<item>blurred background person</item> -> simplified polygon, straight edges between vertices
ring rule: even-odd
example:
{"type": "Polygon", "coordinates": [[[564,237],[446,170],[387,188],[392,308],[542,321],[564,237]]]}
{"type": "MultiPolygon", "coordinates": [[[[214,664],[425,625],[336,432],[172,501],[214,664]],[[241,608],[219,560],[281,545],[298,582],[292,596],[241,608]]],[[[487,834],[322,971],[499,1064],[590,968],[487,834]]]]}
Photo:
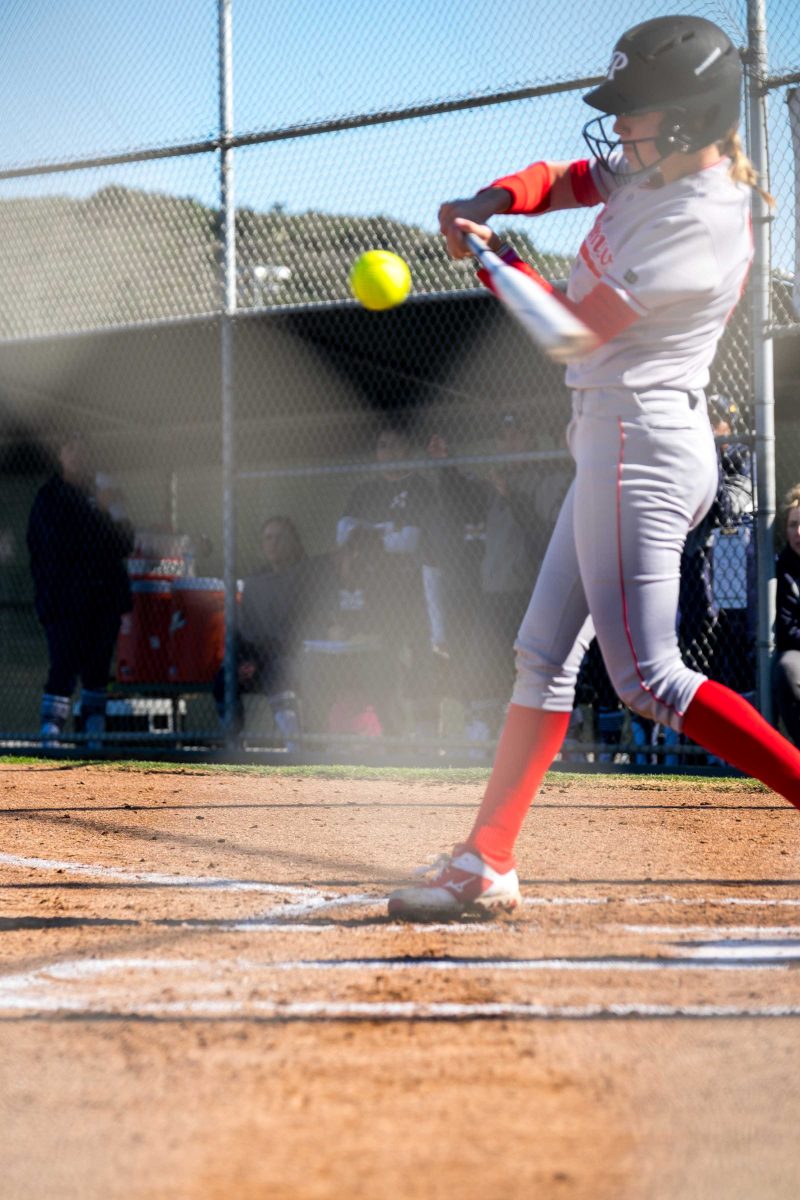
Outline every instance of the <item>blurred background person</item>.
{"type": "MultiPolygon", "coordinates": [[[[480,565],[480,600],[479,623],[474,651],[476,678],[470,705],[470,736],[476,740],[481,736],[494,740],[502,723],[515,675],[515,641],[535,583],[549,530],[542,518],[537,499],[540,469],[533,461],[513,460],[495,464],[489,473],[483,553],[480,565]]],[[[522,455],[535,449],[532,413],[510,412],[502,416],[493,449],[498,456],[522,455]]]]}
{"type": "MultiPolygon", "coordinates": [[[[717,448],[719,481],[715,498],[704,520],[688,535],[681,561],[679,636],[683,658],[692,668],[752,699],[755,691],[756,658],[757,584],[755,551],[753,453],[743,440],[745,429],[739,407],[725,396],[713,395],[709,399],[709,414],[717,448]]],[[[663,731],[668,745],[683,741],[671,730],[663,731]]],[[[667,765],[675,765],[678,760],[668,755],[667,765]]],[[[695,756],[691,761],[697,763],[703,760],[695,756]]]]}
{"type": "MultiPolygon", "coordinates": [[[[37,613],[47,640],[49,667],[40,708],[40,732],[44,746],[57,746],[69,717],[71,696],[79,679],[81,683],[80,705],[82,726],[90,738],[104,733],[108,680],[122,614],[131,609],[131,595],[126,559],[133,549],[134,537],[121,494],[108,476],[96,474],[91,449],[81,433],[70,433],[58,446],[58,468],[36,494],[28,519],[27,540],[37,613]]],[[[90,742],[91,749],[102,743],[90,742]]]]}
{"type": "Polygon", "coordinates": [[[618,760],[617,747],[621,745],[626,709],[616,694],[607,671],[597,639],[593,638],[584,655],[579,674],[579,686],[576,694],[585,697],[592,709],[594,740],[602,748],[597,751],[596,762],[612,763],[618,760]]]}
{"type": "Polygon", "coordinates": [[[394,677],[387,668],[387,654],[393,645],[392,632],[387,624],[391,611],[391,597],[386,594],[386,578],[380,567],[384,553],[382,532],[375,529],[355,526],[335,552],[307,560],[309,583],[307,591],[310,600],[303,617],[302,664],[301,668],[304,728],[323,733],[380,737],[395,717],[394,677]]]}
{"type": "Polygon", "coordinates": [[[746,440],[746,423],[737,403],[724,395],[715,394],[710,397],[710,416],[720,463],[720,522],[711,534],[711,566],[714,603],[718,610],[716,633],[712,650],[710,676],[755,702],[756,671],[757,581],[755,548],[754,455],[746,440]]]}
{"type": "MultiPolygon", "coordinates": [[[[477,745],[473,757],[485,756],[500,727],[514,676],[514,642],[531,593],[548,533],[554,480],[543,471],[539,463],[511,458],[534,450],[535,440],[531,416],[522,412],[506,412],[499,420],[491,447],[492,454],[510,459],[495,463],[484,477],[451,465],[435,473],[438,492],[437,558],[442,568],[442,592],[448,655],[447,685],[464,706],[465,737],[477,745]]],[[[440,432],[431,436],[427,453],[434,458],[449,457],[449,443],[440,432]]]]}
{"type": "Polygon", "coordinates": [[[753,700],[755,692],[756,662],[755,651],[757,620],[757,577],[756,573],[752,453],[747,446],[728,445],[722,449],[720,459],[722,476],[721,485],[720,523],[711,531],[709,563],[712,600],[716,615],[709,676],[753,700]]]}
{"type": "MultiPolygon", "coordinates": [[[[238,610],[237,650],[237,688],[235,726],[236,732],[241,732],[244,724],[244,710],[242,698],[244,694],[263,693],[269,703],[276,730],[291,749],[301,730],[300,707],[297,691],[296,660],[301,631],[303,606],[307,601],[308,574],[301,569],[308,556],[293,520],[285,515],[272,515],[263,522],[260,535],[260,546],[264,567],[244,578],[238,610]]],[[[214,679],[213,694],[221,718],[224,712],[224,668],[214,679]]]]}
{"type": "Polygon", "coordinates": [[[388,608],[384,625],[387,632],[386,672],[393,678],[394,713],[386,712],[386,734],[401,735],[406,732],[405,705],[410,709],[413,731],[418,738],[432,738],[438,736],[440,699],[437,657],[446,643],[441,588],[441,571],[435,558],[433,530],[436,520],[436,491],[430,479],[404,465],[411,455],[411,438],[407,431],[390,423],[379,429],[375,445],[376,461],[386,466],[357,486],[349,497],[337,525],[337,545],[342,546],[355,528],[379,530],[384,548],[377,566],[388,608]]]}
{"type": "MultiPolygon", "coordinates": [[[[481,691],[480,673],[484,655],[479,651],[482,623],[482,596],[481,567],[486,541],[486,519],[493,489],[486,479],[451,464],[440,468],[433,476],[437,492],[436,520],[434,524],[435,555],[441,571],[441,598],[444,620],[442,691],[461,704],[464,714],[464,731],[468,740],[483,742],[489,737],[489,726],[482,718],[479,698],[481,691]]],[[[429,458],[440,461],[451,457],[451,448],[446,435],[435,431],[428,441],[427,451],[429,458]]]]}
{"type": "Polygon", "coordinates": [[[775,635],[775,654],[773,662],[773,682],[775,691],[776,711],[794,744],[800,747],[800,483],[794,485],[785,496],[782,506],[786,543],[777,560],[777,589],[775,635]]]}

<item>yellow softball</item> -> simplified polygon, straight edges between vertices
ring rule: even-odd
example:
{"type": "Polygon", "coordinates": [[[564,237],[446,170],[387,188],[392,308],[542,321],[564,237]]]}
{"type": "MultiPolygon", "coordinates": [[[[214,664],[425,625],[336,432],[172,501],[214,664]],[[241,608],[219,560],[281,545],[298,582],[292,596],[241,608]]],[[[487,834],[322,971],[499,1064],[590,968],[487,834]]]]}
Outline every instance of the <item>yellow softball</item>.
{"type": "Polygon", "coordinates": [[[367,309],[378,311],[388,309],[398,305],[406,299],[411,288],[411,275],[408,265],[400,256],[386,250],[370,250],[361,255],[354,263],[350,272],[350,286],[355,297],[367,309]]]}

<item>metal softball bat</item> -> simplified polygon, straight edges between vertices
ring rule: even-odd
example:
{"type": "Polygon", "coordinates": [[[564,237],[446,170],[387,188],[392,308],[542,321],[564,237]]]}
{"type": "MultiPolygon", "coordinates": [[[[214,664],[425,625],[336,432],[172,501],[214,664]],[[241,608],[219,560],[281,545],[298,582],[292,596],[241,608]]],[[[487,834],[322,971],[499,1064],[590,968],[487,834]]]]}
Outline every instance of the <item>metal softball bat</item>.
{"type": "Polygon", "coordinates": [[[465,233],[465,241],[480,265],[490,276],[496,295],[539,347],[554,361],[565,363],[582,358],[598,344],[592,331],[551,294],[523,273],[505,263],[474,234],[465,233]]]}

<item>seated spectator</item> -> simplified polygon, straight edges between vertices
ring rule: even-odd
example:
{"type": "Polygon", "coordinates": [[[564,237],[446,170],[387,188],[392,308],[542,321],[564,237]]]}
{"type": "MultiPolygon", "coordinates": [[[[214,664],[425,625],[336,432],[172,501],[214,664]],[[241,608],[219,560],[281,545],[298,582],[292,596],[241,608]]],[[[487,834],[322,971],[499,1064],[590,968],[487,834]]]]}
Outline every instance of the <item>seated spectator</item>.
{"type": "MultiPolygon", "coordinates": [[[[70,712],[70,699],[79,678],[81,682],[81,715],[83,727],[90,736],[104,733],[108,679],[122,614],[132,607],[126,560],[133,547],[134,538],[121,495],[106,476],[95,475],[90,447],[80,434],[71,434],[62,441],[58,450],[58,469],[37,493],[28,519],[27,538],[37,614],[47,638],[49,669],[40,708],[40,731],[45,747],[58,746],[70,712]]],[[[92,749],[102,744],[89,742],[92,749]]]]}
{"type": "MultiPolygon", "coordinates": [[[[448,692],[464,704],[466,740],[477,744],[469,756],[475,759],[485,754],[485,747],[496,737],[513,684],[515,668],[514,643],[560,503],[569,485],[572,472],[559,461],[530,461],[521,457],[537,448],[533,414],[525,411],[505,412],[498,421],[490,449],[499,459],[485,476],[473,474],[453,465],[444,466],[435,474],[439,499],[437,557],[442,569],[442,592],[449,658],[447,676],[448,692]]],[[[428,454],[433,459],[449,457],[449,446],[443,435],[437,432],[429,439],[428,454]]]]}
{"type": "Polygon", "coordinates": [[[754,700],[756,667],[755,652],[757,613],[757,590],[754,525],[754,461],[752,451],[744,441],[746,427],[738,405],[723,395],[712,395],[709,399],[710,415],[719,457],[721,478],[720,521],[711,536],[711,566],[714,603],[719,612],[709,675],[754,700]]]}
{"type": "Polygon", "coordinates": [[[308,594],[312,598],[303,618],[302,694],[308,699],[304,706],[305,727],[328,733],[377,737],[389,728],[395,716],[393,677],[387,666],[387,652],[393,642],[387,625],[390,603],[381,566],[384,551],[382,531],[355,526],[334,553],[307,560],[308,594]]]}
{"type": "Polygon", "coordinates": [[[731,445],[722,447],[720,458],[724,507],[721,521],[711,533],[710,548],[711,588],[717,620],[713,642],[709,676],[754,700],[756,667],[757,583],[755,553],[754,507],[751,451],[745,446],[731,445]]]}
{"type": "MultiPolygon", "coordinates": [[[[701,523],[689,533],[681,562],[679,637],[683,655],[688,665],[749,698],[755,691],[755,639],[757,611],[752,451],[739,439],[744,434],[736,405],[722,397],[709,397],[711,423],[717,445],[719,464],[719,485],[713,505],[701,523]]],[[[683,742],[682,736],[665,729],[666,740],[671,745],[683,742]]],[[[676,760],[671,755],[666,761],[672,766],[676,760]]],[[[693,757],[689,762],[701,762],[703,758],[693,757]]]]}
{"type": "Polygon", "coordinates": [[[386,465],[355,488],[346,503],[337,526],[337,544],[341,547],[355,528],[373,529],[381,534],[383,551],[376,566],[387,607],[384,624],[387,640],[385,670],[394,682],[395,704],[385,732],[394,736],[406,733],[404,705],[411,709],[415,736],[432,737],[438,733],[439,705],[436,652],[445,640],[440,590],[441,573],[435,560],[431,534],[435,516],[436,493],[431,481],[403,464],[411,455],[410,435],[396,426],[388,425],[379,431],[375,446],[376,462],[386,465]]]}
{"type": "Polygon", "coordinates": [[[579,673],[579,685],[576,693],[592,710],[595,742],[602,748],[597,751],[596,761],[600,763],[612,763],[618,761],[619,753],[617,749],[621,744],[626,709],[617,696],[608,674],[597,639],[593,637],[584,656],[579,673]]]}
{"type": "MultiPolygon", "coordinates": [[[[470,741],[485,742],[490,736],[489,726],[482,720],[479,697],[482,683],[481,669],[477,662],[482,630],[481,565],[485,549],[487,515],[493,492],[488,480],[451,464],[438,468],[433,477],[437,492],[436,516],[433,526],[435,557],[441,571],[441,596],[445,642],[439,646],[443,659],[443,692],[462,703],[465,716],[465,734],[470,741]]],[[[442,433],[436,431],[429,439],[427,450],[429,459],[443,460],[451,456],[448,441],[442,433]]],[[[483,756],[483,752],[476,749],[474,757],[483,756]]]]}
{"type": "Polygon", "coordinates": [[[733,557],[722,547],[715,567],[715,553],[725,539],[720,537],[720,531],[730,532],[741,528],[747,531],[752,528],[753,506],[752,453],[740,440],[734,440],[731,430],[735,406],[719,397],[711,396],[709,414],[717,446],[719,469],[719,484],[714,502],[703,520],[688,536],[681,563],[680,634],[684,655],[691,666],[709,675],[721,607],[725,607],[729,589],[740,596],[742,584],[749,582],[746,573],[737,571],[727,559],[733,557]]]}
{"type": "Polygon", "coordinates": [[[796,746],[800,746],[800,484],[795,484],[787,494],[783,502],[784,528],[787,543],[777,559],[777,589],[775,635],[775,655],[773,663],[773,676],[777,712],[784,724],[788,735],[796,746]]]}
{"type": "Polygon", "coordinates": [[[658,760],[655,748],[658,744],[661,727],[656,723],[628,709],[618,698],[613,688],[596,638],[592,638],[581,664],[576,693],[576,706],[573,710],[573,728],[582,725],[582,707],[592,707],[594,742],[600,747],[596,752],[596,762],[603,763],[629,762],[635,765],[654,765],[658,760]],[[629,751],[619,749],[627,740],[632,745],[629,751]]]}
{"type": "Polygon", "coordinates": [[[507,461],[499,461],[489,473],[482,559],[480,563],[480,593],[477,634],[472,654],[475,675],[472,682],[467,735],[476,740],[497,738],[515,676],[515,640],[530,599],[549,531],[540,511],[538,496],[541,471],[540,463],[511,458],[530,451],[535,447],[533,415],[525,412],[510,412],[502,416],[493,449],[500,456],[507,456],[507,461]]]}
{"type": "MultiPolygon", "coordinates": [[[[300,734],[300,719],[295,672],[302,609],[308,580],[301,568],[306,559],[306,553],[295,525],[288,516],[276,515],[266,519],[261,528],[261,546],[265,568],[244,578],[238,616],[237,659],[237,687],[235,729],[240,732],[244,722],[242,694],[262,692],[269,702],[277,731],[289,743],[300,734]]],[[[214,697],[220,717],[224,715],[224,671],[220,670],[214,683],[214,697]]]]}

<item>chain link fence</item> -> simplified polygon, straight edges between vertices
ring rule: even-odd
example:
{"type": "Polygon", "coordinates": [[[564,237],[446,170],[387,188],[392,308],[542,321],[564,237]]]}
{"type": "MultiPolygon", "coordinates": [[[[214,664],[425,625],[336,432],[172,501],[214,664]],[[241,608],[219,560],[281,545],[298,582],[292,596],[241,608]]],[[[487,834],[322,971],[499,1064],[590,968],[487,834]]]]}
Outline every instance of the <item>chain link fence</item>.
{"type": "MultiPolygon", "coordinates": [[[[437,231],[437,206],[537,158],[583,158],[584,91],[605,72],[609,51],[622,29],[661,12],[627,2],[566,24],[555,4],[507,3],[493,15],[475,4],[399,2],[389,10],[362,0],[341,6],[246,0],[143,0],[124,15],[104,0],[82,9],[27,0],[0,13],[0,91],[11,131],[0,159],[0,488],[0,736],[5,746],[77,747],[116,753],[135,745],[203,753],[223,748],[329,758],[488,762],[513,681],[513,639],[572,471],[563,438],[570,404],[560,370],[537,353],[465,267],[448,259],[437,231]],[[347,280],[354,259],[375,247],[392,250],[409,262],[414,290],[404,305],[387,313],[367,312],[353,301],[347,280]],[[92,486],[94,501],[72,510],[52,482],[65,469],[92,486]],[[83,563],[82,588],[58,575],[69,555],[83,563]],[[37,581],[28,546],[52,565],[37,581]],[[227,709],[223,658],[227,588],[228,664],[227,709]],[[233,222],[235,254],[226,253],[226,222],[233,222]],[[64,648],[82,645],[80,663],[64,648]]],[[[744,693],[756,692],[754,487],[755,393],[751,311],[743,302],[723,338],[712,379],[727,492],[713,516],[686,547],[679,632],[686,660],[744,693]]],[[[770,233],[779,495],[800,478],[800,344],[792,299],[797,211],[787,99],[798,69],[792,6],[785,0],[768,7],[769,185],[778,202],[770,233]]],[[[698,762],[697,752],[632,719],[612,695],[595,651],[586,656],[566,759],[698,762]]],[[[563,281],[588,224],[581,210],[505,222],[508,239],[548,278],[563,281]]],[[[748,8],[691,3],[689,10],[720,23],[748,57],[748,8]]]]}

